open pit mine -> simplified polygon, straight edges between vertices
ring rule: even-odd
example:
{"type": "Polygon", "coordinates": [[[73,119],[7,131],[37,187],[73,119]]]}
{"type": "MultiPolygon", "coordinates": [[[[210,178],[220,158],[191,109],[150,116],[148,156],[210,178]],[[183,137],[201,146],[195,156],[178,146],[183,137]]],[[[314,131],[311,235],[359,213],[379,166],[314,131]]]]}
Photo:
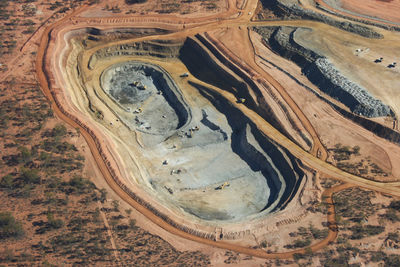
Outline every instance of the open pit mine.
{"type": "Polygon", "coordinates": [[[270,253],[249,248],[263,241],[280,243],[277,233],[290,224],[328,220],[328,237],[312,246],[312,251],[321,248],[336,238],[337,234],[332,194],[347,187],[357,186],[385,193],[400,195],[398,184],[400,172],[395,163],[400,162],[398,120],[399,108],[398,69],[381,66],[373,61],[383,54],[386,60],[395,61],[399,44],[388,47],[399,36],[380,27],[357,23],[353,20],[345,23],[330,13],[326,14],[293,1],[276,0],[270,8],[288,20],[281,21],[249,21],[256,10],[257,1],[248,1],[241,7],[232,4],[221,16],[215,15],[202,19],[147,16],[96,18],[74,15],[46,29],[37,62],[44,92],[52,101],[58,116],[80,130],[87,141],[96,162],[111,188],[130,204],[166,230],[192,240],[261,257],[286,257],[286,254],[270,253]],[[355,147],[354,157],[367,158],[353,168],[347,167],[355,162],[340,162],[336,153],[343,145],[355,147]],[[341,181],[341,186],[325,190],[320,186],[320,176],[341,181]],[[327,214],[312,212],[316,199],[322,199],[329,205],[327,214]],[[310,20],[297,21],[302,14],[310,20]],[[380,85],[372,82],[382,77],[380,85]]]}
{"type": "MultiPolygon", "coordinates": [[[[237,239],[251,229],[216,234],[216,230],[222,225],[234,228],[249,221],[261,222],[270,214],[284,209],[296,195],[306,176],[298,161],[291,153],[268,138],[236,105],[246,105],[246,103],[231,103],[210,87],[192,77],[184,62],[198,60],[190,55],[198,53],[192,40],[156,40],[109,46],[99,49],[88,55],[85,50],[102,40],[96,40],[96,35],[90,34],[106,35],[92,29],[88,34],[80,32],[71,35],[60,59],[63,64],[61,76],[66,83],[65,102],[78,112],[84,115],[118,153],[109,151],[111,157],[119,157],[123,166],[124,183],[131,193],[165,216],[182,220],[182,226],[195,224],[195,233],[213,239],[228,238],[237,239]]],[[[233,76],[221,77],[236,83],[241,83],[233,76]]],[[[210,66],[209,71],[222,72],[222,68],[210,66]]]]}

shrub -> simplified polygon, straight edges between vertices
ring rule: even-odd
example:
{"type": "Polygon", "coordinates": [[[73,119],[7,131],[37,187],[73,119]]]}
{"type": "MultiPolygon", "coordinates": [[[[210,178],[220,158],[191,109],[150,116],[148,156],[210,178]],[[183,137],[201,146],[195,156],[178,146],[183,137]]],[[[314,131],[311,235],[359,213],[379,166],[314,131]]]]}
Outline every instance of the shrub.
{"type": "Polygon", "coordinates": [[[63,183],[63,191],[67,193],[67,194],[74,193],[79,194],[86,193],[95,189],[95,185],[87,179],[85,179],[80,176],[76,175],[72,177],[68,183],[63,183]]]}
{"type": "Polygon", "coordinates": [[[144,3],[148,0],[125,0],[125,3],[129,5],[134,4],[140,3],[144,3]]]}
{"type": "Polygon", "coordinates": [[[0,184],[0,188],[4,188],[11,189],[13,188],[13,184],[14,180],[12,175],[10,174],[9,174],[5,176],[1,179],[0,184]]]}
{"type": "Polygon", "coordinates": [[[391,233],[388,233],[388,235],[387,239],[392,240],[396,242],[400,242],[400,237],[399,233],[395,232],[391,233]]]}
{"type": "Polygon", "coordinates": [[[18,238],[23,236],[24,232],[21,223],[15,220],[11,213],[7,212],[1,212],[0,215],[0,237],[1,239],[10,238],[18,238]]]}
{"type": "Polygon", "coordinates": [[[373,262],[378,262],[383,260],[386,256],[386,254],[382,251],[378,251],[374,252],[371,252],[371,255],[370,260],[373,262]]]}
{"type": "Polygon", "coordinates": [[[361,239],[367,236],[371,236],[380,234],[381,233],[385,230],[385,227],[384,226],[374,225],[368,225],[364,226],[358,225],[354,225],[356,226],[351,227],[352,234],[350,238],[353,239],[361,239]]]}
{"type": "Polygon", "coordinates": [[[400,221],[400,217],[397,214],[396,210],[391,208],[389,208],[384,215],[381,215],[392,222],[395,222],[400,221]]]}
{"type": "Polygon", "coordinates": [[[385,265],[383,266],[388,267],[396,267],[400,266],[400,255],[397,255],[393,254],[388,256],[384,259],[385,265]]]}
{"type": "Polygon", "coordinates": [[[293,247],[298,248],[309,246],[311,243],[311,239],[308,238],[304,240],[300,239],[294,241],[293,247]]]}
{"type": "Polygon", "coordinates": [[[394,209],[398,211],[400,211],[400,201],[392,201],[389,206],[389,208],[394,209]]]}
{"type": "Polygon", "coordinates": [[[63,137],[67,134],[67,130],[65,126],[62,124],[58,124],[50,131],[46,131],[44,134],[44,136],[49,137],[63,137]]]}
{"type": "Polygon", "coordinates": [[[36,184],[40,183],[40,179],[39,170],[37,169],[28,169],[23,167],[20,169],[21,173],[20,178],[27,184],[36,184]]]}

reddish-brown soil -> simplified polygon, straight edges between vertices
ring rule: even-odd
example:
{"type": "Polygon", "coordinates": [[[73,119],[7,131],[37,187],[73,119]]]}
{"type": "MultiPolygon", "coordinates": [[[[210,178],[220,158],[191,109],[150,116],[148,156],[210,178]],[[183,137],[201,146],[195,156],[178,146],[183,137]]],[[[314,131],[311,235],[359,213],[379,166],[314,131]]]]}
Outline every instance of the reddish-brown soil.
{"type": "Polygon", "coordinates": [[[341,0],[342,8],[357,13],[373,17],[377,17],[389,21],[400,23],[400,0],[366,0],[362,1],[354,0],[341,0]]]}
{"type": "MultiPolygon", "coordinates": [[[[70,125],[70,129],[79,129],[80,136],[69,138],[87,157],[85,171],[89,176],[93,176],[96,184],[109,189],[110,199],[121,201],[121,207],[136,209],[131,215],[138,219],[138,225],[162,237],[180,250],[200,250],[212,256],[212,262],[218,265],[222,264],[222,259],[226,257],[233,262],[240,256],[231,252],[223,254],[225,249],[265,259],[290,258],[299,253],[306,254],[317,251],[329,245],[337,238],[338,230],[334,203],[332,197],[335,193],[354,187],[359,186],[398,196],[400,195],[399,183],[385,183],[367,180],[361,177],[348,174],[325,162],[329,155],[327,150],[338,142],[353,144],[353,139],[358,141],[361,147],[362,156],[379,152],[374,158],[384,170],[398,177],[398,170],[393,162],[397,162],[398,154],[391,154],[390,148],[394,145],[377,138],[367,131],[342,118],[328,106],[320,105],[322,111],[317,112],[309,107],[310,102],[318,101],[314,96],[307,93],[302,94],[300,89],[290,82],[286,83],[287,77],[277,72],[269,71],[272,67],[258,59],[257,55],[261,50],[259,44],[252,43],[247,28],[258,1],[219,1],[214,13],[208,17],[202,16],[210,13],[201,6],[187,9],[194,13],[183,11],[179,14],[161,15],[154,12],[154,7],[148,10],[145,4],[139,6],[138,10],[143,13],[139,15],[129,10],[122,14],[124,19],[133,18],[140,20],[149,18],[148,27],[158,24],[167,25],[176,30],[182,26],[182,32],[170,34],[169,38],[181,38],[204,32],[209,41],[231,61],[244,71],[259,84],[267,84],[270,89],[277,93],[296,117],[296,123],[311,135],[314,143],[309,154],[277,131],[256,113],[237,103],[234,96],[217,88],[209,87],[235,105],[267,135],[275,142],[283,146],[307,166],[338,180],[346,182],[322,191],[322,199],[327,208],[327,223],[329,231],[327,237],[303,248],[282,252],[274,252],[245,246],[238,243],[218,242],[187,233],[169,224],[150,210],[133,199],[116,178],[120,173],[115,174],[116,162],[107,163],[101,150],[108,142],[97,140],[101,133],[77,122],[77,118],[66,111],[57,96],[53,78],[48,72],[49,68],[45,62],[52,56],[46,53],[52,41],[48,38],[51,31],[84,27],[98,23],[110,27],[127,27],[130,22],[119,20],[119,12],[106,11],[104,2],[90,9],[86,7],[77,10],[54,23],[42,27],[29,38],[23,51],[33,52],[36,46],[35,42],[41,37],[36,59],[37,78],[44,93],[50,102],[58,121],[62,121],[70,125]],[[86,17],[108,17],[108,20],[96,19],[91,20],[86,17]],[[329,120],[329,128],[323,126],[323,119],[329,120]],[[235,18],[235,14],[244,7],[242,15],[235,18]],[[81,18],[76,18],[76,14],[83,11],[81,18]],[[335,129],[335,127],[343,127],[343,131],[335,129]],[[189,29],[183,29],[185,24],[189,25],[189,29]],[[350,131],[358,131],[353,136],[350,131]],[[228,16],[231,20],[224,21],[228,16]]],[[[115,250],[121,242],[120,236],[116,237],[110,226],[109,218],[118,214],[100,212],[105,228],[103,234],[109,242],[107,246],[113,253],[109,256],[114,265],[119,264],[124,265],[128,264],[126,254],[115,250]]],[[[400,21],[398,17],[400,13],[398,0],[394,0],[389,3],[373,2],[383,9],[373,14],[382,14],[386,20],[400,21]]],[[[12,59],[9,54],[5,59],[11,68],[0,76],[2,79],[12,73],[19,75],[32,67],[17,63],[21,62],[22,56],[29,57],[26,53],[12,59]]],[[[164,244],[154,240],[154,236],[142,231],[140,236],[145,236],[144,241],[152,240],[153,244],[168,247],[164,244]]],[[[21,219],[26,215],[29,202],[15,205],[23,211],[17,218],[21,219]]],[[[343,5],[349,10],[356,9],[358,3],[350,0],[343,5]]],[[[371,16],[374,7],[372,3],[361,10],[371,16]]],[[[121,1],[114,4],[123,10],[130,9],[121,1]]],[[[239,265],[250,266],[245,257],[239,265]]],[[[11,204],[9,200],[3,203],[2,210],[11,204]]],[[[51,127],[57,122],[51,121],[46,127],[51,127]]],[[[260,261],[256,260],[250,263],[260,265],[260,261]]],[[[205,264],[207,259],[197,264],[205,264]]],[[[57,262],[54,256],[50,261],[57,262]]],[[[153,4],[159,1],[148,1],[153,4]]],[[[23,43],[21,38],[17,44],[23,43]]],[[[14,241],[13,246],[19,246],[14,241]]],[[[153,36],[154,39],[161,36],[153,36]]]]}
{"type": "Polygon", "coordinates": [[[400,3],[398,0],[394,0],[389,2],[385,1],[373,0],[362,1],[362,2],[355,0],[347,0],[341,1],[341,8],[351,11],[352,13],[342,11],[332,6],[328,5],[325,1],[321,0],[315,0],[318,4],[327,8],[335,12],[335,13],[342,14],[349,17],[353,17],[370,20],[377,23],[393,25],[398,25],[400,22],[399,11],[400,13],[400,3]],[[358,16],[354,14],[361,14],[365,16],[358,16]],[[378,21],[376,18],[382,19],[378,21]]]}

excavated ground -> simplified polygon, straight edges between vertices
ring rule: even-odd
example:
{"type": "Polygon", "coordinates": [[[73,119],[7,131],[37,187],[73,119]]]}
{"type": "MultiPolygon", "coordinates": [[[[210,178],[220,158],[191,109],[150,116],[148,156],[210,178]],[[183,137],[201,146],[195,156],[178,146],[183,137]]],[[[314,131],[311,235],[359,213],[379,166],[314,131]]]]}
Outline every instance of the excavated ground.
{"type": "MultiPolygon", "coordinates": [[[[241,222],[283,209],[296,193],[304,175],[293,157],[260,133],[256,126],[230,103],[206,86],[195,83],[185,83],[181,81],[206,81],[232,92],[238,97],[247,97],[246,105],[268,120],[268,115],[251,102],[251,95],[243,95],[243,83],[235,74],[226,72],[210,57],[208,67],[196,68],[200,61],[193,56],[195,42],[180,39],[164,41],[139,41],[95,49],[97,41],[88,34],[71,40],[73,48],[68,60],[71,65],[68,70],[76,85],[71,88],[77,99],[75,105],[102,125],[117,142],[117,148],[127,170],[129,182],[141,188],[168,209],[199,222],[218,226],[218,221],[231,222],[241,222]],[[87,62],[82,62],[75,67],[76,61],[85,50],[91,52],[86,54],[87,62]],[[189,77],[183,74],[190,69],[189,77]],[[83,41],[91,39],[90,45],[83,41]],[[81,73],[85,66],[89,69],[81,73]]],[[[303,41],[300,30],[295,36],[299,43],[303,41]]],[[[208,52],[196,51],[203,58],[208,57],[208,52]]]]}
{"type": "Polygon", "coordinates": [[[203,88],[199,88],[202,95],[210,100],[209,104],[199,106],[198,102],[189,106],[184,99],[181,91],[166,71],[156,65],[134,61],[129,61],[110,66],[101,74],[102,87],[109,98],[101,98],[110,108],[131,130],[140,132],[139,142],[143,145],[140,161],[147,161],[147,165],[153,165],[139,180],[144,185],[148,185],[171,204],[181,207],[184,211],[205,220],[239,220],[261,212],[266,213],[278,209],[284,203],[303,174],[300,170],[294,171],[292,164],[296,164],[286,153],[271,144],[243,115],[228,104],[218,100],[203,88]]]}
{"type": "Polygon", "coordinates": [[[119,52],[122,47],[108,49],[96,54],[96,60],[89,64],[93,76],[85,83],[74,64],[81,48],[79,37],[70,42],[74,47],[68,58],[67,68],[69,78],[84,86],[72,86],[69,93],[75,106],[96,120],[118,144],[124,166],[129,174],[130,183],[140,187],[165,207],[187,217],[206,224],[218,225],[218,221],[231,222],[240,222],[253,218],[259,218],[272,212],[282,210],[296,193],[305,174],[299,167],[294,157],[265,137],[252,122],[230,103],[208,88],[197,84],[193,84],[182,87],[182,81],[190,79],[181,73],[170,74],[163,66],[184,66],[180,60],[166,56],[171,49],[177,52],[173,43],[147,42],[145,51],[149,54],[157,53],[158,57],[150,57],[136,56],[144,48],[143,44],[124,47],[126,56],[119,52]]]}
{"type": "Polygon", "coordinates": [[[178,88],[171,78],[165,71],[154,65],[138,62],[128,62],[115,65],[105,70],[101,78],[102,83],[102,87],[109,97],[117,103],[119,108],[118,114],[131,129],[135,129],[152,135],[167,136],[177,129],[182,127],[188,120],[189,114],[188,107],[183,104],[182,97],[178,88]]]}

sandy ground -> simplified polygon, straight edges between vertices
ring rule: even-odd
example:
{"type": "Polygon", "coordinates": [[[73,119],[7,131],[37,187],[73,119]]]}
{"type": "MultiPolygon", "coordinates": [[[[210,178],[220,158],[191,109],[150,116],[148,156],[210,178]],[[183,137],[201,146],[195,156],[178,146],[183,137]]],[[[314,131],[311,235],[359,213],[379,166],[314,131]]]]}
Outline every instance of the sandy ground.
{"type": "MultiPolygon", "coordinates": [[[[94,130],[96,131],[96,135],[101,136],[102,140],[102,144],[114,150],[123,151],[124,144],[121,142],[119,145],[111,144],[113,141],[106,140],[107,138],[111,139],[110,134],[105,127],[99,127],[94,120],[91,121],[92,125],[91,126],[95,125],[94,130]]],[[[277,142],[281,142],[287,146],[292,150],[296,150],[296,155],[300,157],[305,155],[305,161],[312,162],[310,161],[318,162],[318,164],[323,164],[318,161],[313,159],[311,156],[307,158],[308,153],[306,156],[303,152],[298,151],[296,146],[292,143],[279,136],[280,135],[274,132],[274,138],[277,142]]],[[[155,227],[153,230],[160,233],[160,235],[166,235],[168,239],[172,242],[177,239],[176,246],[182,248],[186,245],[197,247],[190,241],[184,240],[176,237],[176,236],[166,232],[160,228],[155,227]]],[[[119,155],[116,154],[115,151],[108,151],[107,154],[115,157],[115,161],[119,163],[123,160],[120,158],[130,154],[123,154],[123,152],[119,155]]],[[[216,252],[213,257],[215,264],[221,264],[221,259],[222,251],[212,249],[216,252]]],[[[118,168],[118,166],[122,176],[126,176],[127,166],[116,165],[113,163],[116,168],[118,168]]],[[[249,116],[256,121],[261,122],[262,120],[254,114],[244,108],[242,108],[246,113],[250,114],[249,116]]],[[[324,165],[325,171],[330,170],[334,172],[337,171],[328,166],[324,165]]],[[[262,125],[259,127],[264,129],[267,134],[267,130],[269,130],[268,125],[262,125]]],[[[340,175],[344,175],[347,179],[351,181],[354,177],[349,176],[341,173],[340,175]]],[[[370,183],[369,184],[376,186],[381,189],[385,188],[381,185],[370,183]]],[[[143,223],[144,227],[150,224],[143,218],[143,223]]],[[[97,177],[102,177],[95,171],[92,173],[97,177]]],[[[107,119],[116,119],[109,114],[107,119]]],[[[79,103],[84,106],[88,104],[83,101],[79,103]]],[[[250,264],[245,264],[248,262],[243,262],[242,265],[251,266],[250,264]]],[[[257,261],[253,263],[258,265],[261,261],[257,261]]],[[[327,244],[321,244],[320,248],[321,247],[327,244]]],[[[80,116],[85,117],[81,113],[80,116]]],[[[229,97],[229,94],[224,96],[229,97]]],[[[235,102],[230,97],[229,99],[235,102]]],[[[273,132],[271,129],[269,133],[273,132]]],[[[60,84],[64,84],[61,81],[60,84]]],[[[370,138],[373,138],[371,134],[370,138]]],[[[60,75],[59,73],[55,75],[60,75]]],[[[69,100],[68,98],[64,100],[69,100]]],[[[103,175],[105,173],[102,171],[103,175]]],[[[332,212],[332,217],[334,214],[332,212]]],[[[293,209],[296,207],[292,207],[293,209]]],[[[312,113],[313,111],[309,112],[312,113]]],[[[68,107],[71,108],[71,106],[68,107]]],[[[306,113],[306,111],[303,112],[306,113]]]]}
{"type": "MultiPolygon", "coordinates": [[[[344,145],[358,145],[362,147],[361,152],[364,158],[370,157],[387,172],[392,174],[391,180],[400,178],[400,171],[396,166],[396,162],[400,162],[400,147],[381,138],[378,138],[368,131],[348,120],[344,118],[324,102],[318,100],[316,96],[297,83],[295,81],[261,58],[258,61],[260,66],[265,68],[269,73],[273,74],[275,78],[285,86],[290,94],[296,97],[297,102],[315,127],[325,146],[329,148],[333,148],[335,144],[340,143],[344,145]],[[337,129],[340,129],[341,135],[337,134],[337,129]]],[[[285,70],[303,83],[317,91],[319,90],[309,82],[301,73],[301,69],[293,63],[278,56],[264,46],[259,35],[253,32],[251,34],[253,42],[259,55],[285,70]]]]}
{"type": "Polygon", "coordinates": [[[229,7],[235,3],[230,0],[204,1],[200,2],[181,1],[173,1],[149,0],[144,3],[133,4],[131,5],[127,4],[125,0],[118,0],[111,3],[105,2],[100,3],[92,7],[81,14],[82,17],[105,17],[129,15],[133,15],[137,14],[144,15],[153,15],[158,14],[163,15],[167,15],[171,13],[175,16],[191,18],[196,17],[200,17],[218,13],[228,10],[229,7]],[[159,11],[165,10],[172,11],[164,14],[159,11]]]}
{"type": "Polygon", "coordinates": [[[387,68],[388,65],[400,59],[400,48],[399,43],[386,38],[381,42],[369,40],[365,38],[355,38],[345,35],[338,39],[334,33],[317,30],[310,31],[306,30],[299,31],[295,34],[296,41],[308,48],[318,52],[331,60],[335,67],[351,80],[366,88],[370,93],[390,106],[398,116],[400,113],[400,93],[399,89],[400,81],[400,68],[387,68]],[[383,57],[382,63],[374,63],[375,59],[383,57]],[[357,49],[363,50],[357,53],[357,49]]]}
{"type": "Polygon", "coordinates": [[[400,0],[365,0],[361,1],[357,0],[341,0],[337,5],[346,11],[347,10],[353,12],[357,14],[365,15],[374,18],[379,18],[384,20],[393,22],[400,23],[400,0]]]}

